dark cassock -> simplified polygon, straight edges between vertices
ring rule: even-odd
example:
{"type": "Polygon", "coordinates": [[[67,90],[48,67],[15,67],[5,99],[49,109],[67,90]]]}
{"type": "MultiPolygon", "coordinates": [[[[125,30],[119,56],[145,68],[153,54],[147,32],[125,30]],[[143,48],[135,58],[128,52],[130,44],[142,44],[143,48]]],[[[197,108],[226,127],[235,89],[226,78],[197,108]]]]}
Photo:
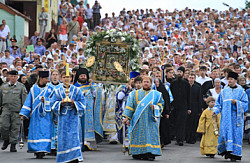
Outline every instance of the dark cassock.
{"type": "MultiPolygon", "coordinates": [[[[163,111],[161,115],[160,124],[160,137],[161,147],[162,147],[171,143],[170,130],[169,114],[170,106],[170,97],[168,92],[166,88],[162,82],[158,79],[159,82],[159,85],[156,86],[157,91],[161,92],[164,100],[164,104],[163,111]]],[[[154,81],[156,82],[158,81],[154,81]]]]}
{"type": "Polygon", "coordinates": [[[213,109],[213,115],[221,114],[220,128],[218,142],[218,154],[224,156],[226,160],[230,157],[231,161],[241,160],[242,154],[243,133],[244,123],[244,114],[248,109],[248,99],[247,95],[242,87],[236,84],[238,76],[238,74],[234,72],[229,72],[228,77],[228,86],[223,89],[220,93],[215,105],[213,109]]]}
{"type": "Polygon", "coordinates": [[[49,96],[51,91],[46,83],[48,82],[49,72],[50,71],[39,71],[39,78],[37,84],[34,84],[31,89],[19,114],[24,117],[28,119],[30,118],[30,123],[29,127],[28,140],[27,139],[28,145],[28,152],[35,153],[36,157],[39,159],[43,158],[45,155],[45,153],[50,153],[51,151],[51,129],[52,123],[51,112],[51,108],[46,106],[50,105],[50,103],[49,96]]]}
{"type": "Polygon", "coordinates": [[[85,104],[85,98],[80,89],[71,84],[69,87],[69,99],[73,100],[71,101],[73,102],[63,102],[63,100],[66,96],[65,89],[66,91],[66,86],[60,84],[60,85],[56,87],[56,89],[52,95],[51,100],[51,107],[53,111],[58,117],[58,127],[57,150],[57,158],[56,162],[65,162],[76,161],[74,162],[82,161],[83,159],[81,151],[80,132],[80,120],[79,116],[83,116],[84,115],[84,111],[86,107],[85,104]]]}
{"type": "Polygon", "coordinates": [[[191,108],[191,114],[187,116],[186,134],[186,142],[189,143],[194,144],[196,141],[196,132],[198,125],[199,115],[202,111],[201,109],[202,101],[201,88],[198,84],[194,83],[191,86],[190,93],[191,91],[192,98],[190,98],[191,108]]]}
{"type": "Polygon", "coordinates": [[[173,112],[175,119],[176,140],[176,144],[182,146],[185,138],[185,132],[187,115],[188,109],[189,111],[191,106],[190,99],[190,86],[188,82],[183,79],[183,75],[185,71],[185,68],[183,67],[179,67],[177,71],[182,71],[178,73],[184,72],[182,74],[182,76],[177,74],[177,79],[171,83],[170,88],[173,95],[173,97],[174,101],[172,102],[174,108],[172,112],[173,112]]]}
{"type": "Polygon", "coordinates": [[[210,89],[214,88],[214,80],[209,80],[211,81],[206,81],[201,87],[201,93],[203,98],[202,101],[202,108],[205,109],[208,107],[208,106],[204,100],[206,97],[206,95],[209,90],[210,89]]]}

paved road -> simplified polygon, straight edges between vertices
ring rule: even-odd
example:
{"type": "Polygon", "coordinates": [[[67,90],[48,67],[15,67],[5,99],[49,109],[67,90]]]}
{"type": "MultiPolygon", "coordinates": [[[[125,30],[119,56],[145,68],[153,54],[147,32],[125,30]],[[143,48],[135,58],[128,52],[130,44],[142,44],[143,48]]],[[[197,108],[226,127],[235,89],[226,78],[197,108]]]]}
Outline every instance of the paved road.
{"type": "MultiPolygon", "coordinates": [[[[221,156],[217,156],[213,159],[204,157],[200,155],[199,143],[193,144],[195,145],[186,144],[182,147],[176,146],[173,141],[171,145],[166,146],[162,151],[164,155],[156,158],[156,163],[164,162],[179,163],[203,163],[220,162],[224,163],[227,162],[231,162],[228,160],[224,160],[221,156]]],[[[120,163],[131,163],[146,162],[144,161],[139,161],[133,160],[130,156],[122,154],[121,149],[121,145],[111,145],[105,142],[98,146],[99,151],[89,151],[83,153],[84,162],[89,163],[109,163],[113,162],[120,163]]],[[[10,153],[9,148],[4,151],[0,150],[0,163],[55,163],[56,157],[51,156],[47,156],[41,160],[37,160],[31,153],[26,153],[27,149],[27,144],[25,144],[25,148],[21,150],[19,148],[17,153],[10,153]]],[[[250,162],[250,145],[244,142],[243,153],[243,157],[241,163],[245,163],[250,162]]],[[[2,145],[2,142],[0,142],[0,145],[2,145]]]]}

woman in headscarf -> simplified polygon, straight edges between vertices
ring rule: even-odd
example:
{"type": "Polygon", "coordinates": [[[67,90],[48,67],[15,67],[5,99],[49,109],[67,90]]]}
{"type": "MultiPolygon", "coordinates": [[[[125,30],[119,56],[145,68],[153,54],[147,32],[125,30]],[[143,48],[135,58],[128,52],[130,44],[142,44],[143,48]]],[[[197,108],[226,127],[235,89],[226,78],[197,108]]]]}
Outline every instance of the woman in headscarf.
{"type": "Polygon", "coordinates": [[[163,83],[158,79],[155,79],[155,85],[157,89],[157,91],[161,92],[164,100],[164,106],[161,119],[160,122],[160,139],[162,148],[166,145],[171,143],[169,124],[169,118],[170,102],[170,98],[168,92],[165,87],[163,83]]]}
{"type": "Polygon", "coordinates": [[[222,90],[221,85],[221,80],[218,78],[217,77],[214,81],[214,88],[208,90],[207,94],[206,92],[206,97],[212,96],[217,101],[219,94],[221,91],[222,90]]]}
{"type": "Polygon", "coordinates": [[[29,92],[31,87],[30,86],[27,80],[27,77],[23,74],[21,74],[18,80],[18,82],[19,82],[25,85],[27,92],[29,92]]]}
{"type": "MultiPolygon", "coordinates": [[[[27,77],[23,74],[21,74],[18,80],[18,82],[19,82],[25,85],[27,92],[29,92],[31,87],[30,86],[27,80],[27,77]]],[[[23,123],[24,127],[24,136],[27,137],[28,135],[28,133],[29,129],[28,131],[30,120],[31,119],[24,119],[24,125],[23,123]]]]}

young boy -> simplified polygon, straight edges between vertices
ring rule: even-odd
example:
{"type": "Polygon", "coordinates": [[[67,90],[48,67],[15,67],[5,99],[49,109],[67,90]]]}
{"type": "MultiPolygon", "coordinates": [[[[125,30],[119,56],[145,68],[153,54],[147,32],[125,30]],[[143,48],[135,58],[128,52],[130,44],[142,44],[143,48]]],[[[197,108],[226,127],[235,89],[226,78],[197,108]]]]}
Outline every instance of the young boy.
{"type": "Polygon", "coordinates": [[[134,80],[135,85],[135,89],[138,90],[142,88],[142,77],[141,76],[137,76],[134,80]]]}
{"type": "Polygon", "coordinates": [[[214,158],[214,155],[217,154],[218,134],[220,123],[220,115],[215,116],[217,117],[212,117],[213,108],[215,104],[215,99],[211,96],[207,98],[206,102],[208,106],[209,107],[205,110],[203,112],[200,118],[198,127],[197,132],[198,133],[203,133],[200,145],[201,154],[209,157],[214,158]]]}

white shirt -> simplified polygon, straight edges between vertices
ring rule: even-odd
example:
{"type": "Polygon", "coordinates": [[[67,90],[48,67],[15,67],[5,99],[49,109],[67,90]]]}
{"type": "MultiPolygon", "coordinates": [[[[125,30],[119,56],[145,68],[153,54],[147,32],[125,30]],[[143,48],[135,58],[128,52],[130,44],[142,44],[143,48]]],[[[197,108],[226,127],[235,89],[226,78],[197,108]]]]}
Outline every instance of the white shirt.
{"type": "Polygon", "coordinates": [[[250,79],[249,81],[247,77],[246,79],[246,84],[250,84],[250,79]]]}
{"type": "Polygon", "coordinates": [[[188,54],[186,57],[186,58],[191,59],[192,59],[193,54],[192,56],[192,54],[188,54]]]}
{"type": "MultiPolygon", "coordinates": [[[[14,85],[15,87],[17,85],[17,81],[14,85]]],[[[8,81],[9,85],[10,87],[11,85],[10,81],[9,83],[8,81]]]]}
{"type": "Polygon", "coordinates": [[[8,66],[12,65],[14,60],[15,60],[14,57],[10,56],[8,57],[10,58],[6,58],[5,55],[1,60],[1,62],[6,62],[8,66]]]}
{"type": "Polygon", "coordinates": [[[220,94],[216,92],[215,88],[213,88],[209,90],[211,92],[213,99],[214,97],[216,102],[217,100],[219,95],[220,94]]]}
{"type": "Polygon", "coordinates": [[[153,23],[149,22],[148,25],[151,29],[154,29],[154,27],[153,23]]]}
{"type": "MultiPolygon", "coordinates": [[[[223,82],[225,85],[226,87],[228,84],[228,80],[225,78],[224,78],[220,81],[223,82]]],[[[246,82],[246,84],[247,84],[247,83],[246,82]]]]}
{"type": "Polygon", "coordinates": [[[208,107],[208,110],[213,110],[213,108],[208,107]]]}
{"type": "Polygon", "coordinates": [[[85,10],[87,19],[91,19],[93,15],[93,10],[94,9],[90,8],[85,10]]]}
{"type": "Polygon", "coordinates": [[[5,27],[3,31],[3,32],[6,36],[7,38],[7,36],[10,31],[9,26],[7,25],[5,25],[5,27]]]}
{"type": "Polygon", "coordinates": [[[202,78],[201,76],[197,78],[196,81],[197,82],[202,85],[207,81],[213,80],[210,78],[205,76],[205,78],[202,78]]]}
{"type": "MultiPolygon", "coordinates": [[[[7,38],[7,36],[4,32],[4,29],[2,32],[0,29],[0,37],[7,38]]],[[[0,40],[2,40],[1,38],[0,40]]]]}

